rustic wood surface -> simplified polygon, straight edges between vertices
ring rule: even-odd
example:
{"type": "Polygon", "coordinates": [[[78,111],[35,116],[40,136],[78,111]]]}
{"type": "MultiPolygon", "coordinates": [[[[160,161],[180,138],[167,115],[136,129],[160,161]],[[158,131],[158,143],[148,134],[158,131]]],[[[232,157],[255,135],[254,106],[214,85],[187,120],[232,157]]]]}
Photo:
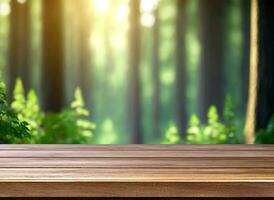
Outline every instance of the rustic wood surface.
{"type": "Polygon", "coordinates": [[[0,197],[230,197],[274,197],[274,145],[89,145],[0,145],[0,197]]]}

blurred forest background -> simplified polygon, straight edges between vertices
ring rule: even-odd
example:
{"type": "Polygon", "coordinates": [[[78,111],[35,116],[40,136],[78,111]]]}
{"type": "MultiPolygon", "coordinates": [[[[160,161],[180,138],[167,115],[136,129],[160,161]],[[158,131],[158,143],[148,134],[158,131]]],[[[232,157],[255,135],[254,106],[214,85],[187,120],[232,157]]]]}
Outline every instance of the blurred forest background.
{"type": "Polygon", "coordinates": [[[12,129],[13,125],[5,129],[7,124],[0,124],[2,143],[93,143],[104,144],[127,143],[163,143],[172,144],[183,143],[206,144],[231,143],[252,143],[256,141],[260,143],[272,143],[274,139],[274,121],[270,119],[274,111],[273,85],[274,33],[274,1],[266,0],[88,0],[0,0],[0,78],[6,85],[8,97],[6,99],[3,83],[1,93],[4,99],[2,107],[6,106],[1,119],[17,120],[16,129],[12,129]],[[16,118],[3,117],[9,106],[16,118]],[[15,140],[6,133],[12,131],[17,135],[15,140]],[[23,137],[19,132],[29,132],[23,137]]]}

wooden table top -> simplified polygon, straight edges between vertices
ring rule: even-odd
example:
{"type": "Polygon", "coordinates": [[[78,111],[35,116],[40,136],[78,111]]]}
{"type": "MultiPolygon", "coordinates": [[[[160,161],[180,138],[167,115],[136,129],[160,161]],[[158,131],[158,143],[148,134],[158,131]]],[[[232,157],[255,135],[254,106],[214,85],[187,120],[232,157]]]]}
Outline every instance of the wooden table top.
{"type": "Polygon", "coordinates": [[[0,145],[0,197],[274,197],[274,145],[0,145]]]}

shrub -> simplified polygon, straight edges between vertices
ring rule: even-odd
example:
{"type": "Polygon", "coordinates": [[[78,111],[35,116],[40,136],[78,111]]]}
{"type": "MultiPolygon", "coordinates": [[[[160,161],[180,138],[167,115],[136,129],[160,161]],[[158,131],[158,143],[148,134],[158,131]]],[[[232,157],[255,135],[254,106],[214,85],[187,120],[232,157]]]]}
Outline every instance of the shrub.
{"type": "Polygon", "coordinates": [[[65,109],[59,113],[52,113],[47,115],[44,119],[42,123],[43,124],[44,132],[39,142],[42,143],[50,144],[54,143],[59,144],[77,144],[90,143],[93,135],[93,131],[95,128],[95,124],[91,123],[88,119],[89,113],[85,106],[81,92],[81,91],[78,87],[75,91],[75,99],[71,104],[69,108],[65,109]]]}
{"type": "Polygon", "coordinates": [[[162,143],[165,144],[178,144],[182,142],[179,132],[177,128],[174,123],[170,123],[169,127],[168,128],[164,139],[162,143]]]}
{"type": "Polygon", "coordinates": [[[14,110],[18,113],[18,119],[21,121],[27,121],[28,123],[28,127],[31,133],[31,138],[29,142],[31,143],[35,143],[38,141],[41,134],[43,132],[42,127],[42,121],[44,117],[44,113],[41,110],[37,96],[34,90],[30,90],[27,95],[27,99],[25,96],[25,93],[23,85],[21,79],[17,79],[16,81],[15,88],[13,94],[13,101],[11,105],[14,110]]]}
{"type": "Polygon", "coordinates": [[[14,90],[13,95],[13,101],[11,105],[16,112],[20,122],[26,121],[28,122],[27,126],[30,131],[31,136],[28,140],[24,140],[24,143],[41,143],[52,144],[56,143],[61,144],[68,144],[89,143],[92,137],[95,125],[89,121],[89,113],[85,106],[81,92],[80,88],[77,88],[75,91],[74,99],[70,106],[58,113],[51,113],[47,114],[43,113],[40,107],[38,98],[34,90],[29,91],[26,98],[23,85],[21,80],[17,79],[14,90]]]}
{"type": "Polygon", "coordinates": [[[216,107],[212,105],[209,109],[208,114],[208,121],[206,125],[204,125],[200,124],[200,122],[199,118],[195,115],[191,117],[189,128],[187,130],[186,144],[219,144],[226,143],[227,139],[227,134],[225,131],[225,125],[220,122],[216,107]]]}
{"type": "Polygon", "coordinates": [[[239,143],[241,142],[240,135],[243,132],[240,132],[240,127],[237,123],[234,108],[233,102],[231,96],[227,95],[225,101],[224,107],[223,114],[225,129],[226,130],[224,130],[227,136],[227,140],[226,143],[232,144],[239,143]]]}
{"type": "Polygon", "coordinates": [[[30,138],[30,133],[28,127],[28,123],[24,121],[20,121],[17,116],[17,114],[11,107],[7,102],[7,98],[5,86],[3,83],[0,83],[0,142],[1,144],[20,143],[24,143],[25,140],[30,138]]]}
{"type": "Polygon", "coordinates": [[[194,114],[191,116],[188,127],[186,131],[187,135],[184,141],[181,139],[177,129],[174,124],[169,127],[166,133],[165,139],[164,139],[163,143],[172,144],[184,143],[189,144],[216,144],[235,143],[239,143],[239,140],[237,136],[237,129],[234,111],[233,110],[233,104],[230,96],[227,96],[225,102],[223,113],[223,121],[220,120],[216,106],[211,106],[208,111],[207,118],[207,124],[202,124],[198,116],[194,114]]]}

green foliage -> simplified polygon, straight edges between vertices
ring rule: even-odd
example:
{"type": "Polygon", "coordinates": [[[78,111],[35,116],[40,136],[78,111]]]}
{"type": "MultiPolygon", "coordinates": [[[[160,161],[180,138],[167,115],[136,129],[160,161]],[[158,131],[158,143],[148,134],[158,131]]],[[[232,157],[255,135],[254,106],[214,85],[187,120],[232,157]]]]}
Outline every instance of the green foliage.
{"type": "Polygon", "coordinates": [[[227,139],[227,135],[225,131],[225,125],[220,122],[218,114],[217,109],[214,105],[209,108],[208,115],[208,121],[206,125],[201,125],[197,116],[192,116],[190,123],[190,127],[188,128],[187,133],[186,143],[191,144],[221,144],[226,143],[227,139]]]}
{"type": "Polygon", "coordinates": [[[81,91],[78,87],[75,91],[75,98],[70,107],[66,109],[59,113],[52,113],[47,115],[44,119],[42,123],[44,128],[44,132],[40,140],[40,143],[53,144],[51,143],[60,144],[79,144],[90,143],[91,139],[93,135],[93,131],[95,128],[95,124],[91,123],[88,119],[89,113],[85,106],[81,92],[81,91]]]}
{"type": "Polygon", "coordinates": [[[0,143],[2,144],[19,143],[23,143],[26,138],[27,140],[30,136],[30,132],[29,131],[27,122],[18,120],[17,113],[16,113],[7,102],[7,97],[4,83],[0,83],[0,143]]]}
{"type": "Polygon", "coordinates": [[[235,117],[234,107],[232,99],[230,95],[227,95],[225,101],[225,103],[223,113],[224,122],[225,128],[224,132],[225,132],[227,136],[227,140],[226,142],[230,144],[240,143],[240,134],[243,134],[239,131],[240,129],[238,124],[237,126],[236,115],[235,117]]]}
{"type": "Polygon", "coordinates": [[[181,138],[178,130],[176,126],[174,125],[176,124],[170,123],[169,127],[168,128],[164,139],[163,144],[177,144],[181,143],[181,138]]]}
{"type": "Polygon", "coordinates": [[[31,133],[31,138],[28,138],[28,140],[23,140],[24,143],[42,143],[51,144],[55,143],[62,144],[68,144],[72,143],[74,144],[89,143],[93,135],[93,130],[95,129],[95,125],[89,121],[89,113],[85,106],[81,92],[80,88],[75,89],[75,97],[69,108],[65,108],[62,112],[58,113],[54,113],[44,114],[41,110],[37,96],[34,90],[30,90],[25,98],[25,93],[23,85],[21,80],[17,79],[14,91],[14,96],[13,101],[11,107],[16,111],[19,121],[26,121],[28,122],[27,126],[31,133]]]}
{"type": "Polygon", "coordinates": [[[268,125],[266,129],[262,129],[257,132],[256,135],[255,143],[260,144],[274,144],[274,115],[269,121],[268,125]]]}
{"type": "Polygon", "coordinates": [[[25,114],[24,116],[26,121],[28,121],[32,135],[32,143],[33,143],[38,140],[40,132],[42,132],[42,121],[44,118],[44,114],[41,110],[37,96],[34,90],[30,90],[28,93],[27,97],[25,114]]]}
{"type": "Polygon", "coordinates": [[[20,80],[22,79],[17,79],[15,85],[15,87],[13,93],[13,103],[12,101],[11,106],[18,114],[19,120],[20,118],[22,119],[24,114],[23,114],[26,108],[26,104],[25,93],[22,81],[20,80]]]}
{"type": "Polygon", "coordinates": [[[203,143],[203,137],[204,133],[202,125],[200,124],[200,120],[198,116],[194,114],[193,114],[190,119],[189,126],[187,130],[187,138],[186,138],[188,143],[200,144],[203,143]]]}
{"type": "Polygon", "coordinates": [[[199,117],[195,114],[191,116],[188,128],[187,129],[187,135],[184,142],[180,139],[179,134],[177,128],[173,125],[167,130],[165,139],[163,143],[174,144],[180,143],[193,144],[212,144],[239,143],[239,139],[237,137],[237,128],[235,119],[235,115],[233,109],[233,104],[230,96],[227,96],[225,102],[223,113],[223,121],[220,120],[216,106],[211,106],[208,111],[207,118],[207,124],[201,124],[199,117]]]}
{"type": "Polygon", "coordinates": [[[32,143],[36,143],[39,138],[42,131],[42,121],[44,117],[44,115],[40,108],[39,102],[36,94],[34,90],[30,90],[28,93],[27,98],[25,97],[25,93],[23,85],[21,79],[17,79],[16,81],[15,88],[13,94],[14,97],[13,101],[11,105],[14,110],[18,113],[18,119],[21,121],[27,121],[28,123],[28,127],[31,133],[31,138],[28,142],[32,143]]]}

